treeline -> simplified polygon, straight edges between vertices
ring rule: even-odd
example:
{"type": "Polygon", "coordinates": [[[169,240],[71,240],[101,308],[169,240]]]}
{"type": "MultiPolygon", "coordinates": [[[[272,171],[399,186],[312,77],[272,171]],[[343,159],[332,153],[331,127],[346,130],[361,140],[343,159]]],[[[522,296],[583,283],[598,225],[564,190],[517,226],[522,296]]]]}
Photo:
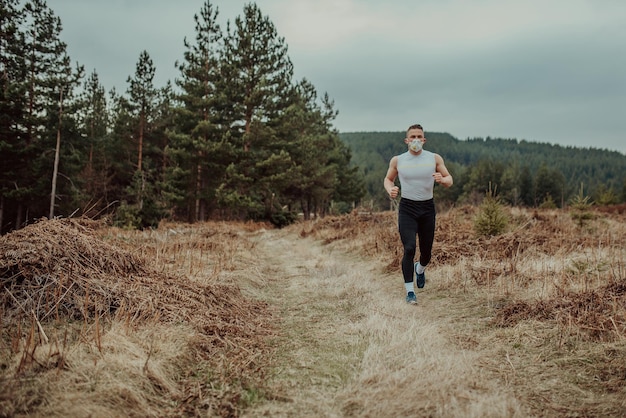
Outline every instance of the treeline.
{"type": "Polygon", "coordinates": [[[222,29],[218,23],[218,9],[207,0],[195,18],[195,40],[181,40],[182,59],[175,64],[181,76],[163,86],[154,86],[155,67],[147,51],[141,52],[125,92],[105,91],[95,70],[86,77],[83,65],[73,64],[61,39],[62,22],[43,0],[0,0],[0,232],[16,229],[36,218],[73,215],[108,216],[121,226],[142,227],[154,225],[165,218],[195,222],[211,218],[267,220],[279,225],[291,222],[299,211],[305,216],[349,209],[365,192],[358,169],[351,165],[351,154],[332,125],[337,113],[327,93],[321,96],[307,79],[295,80],[286,42],[277,33],[274,25],[254,3],[247,4],[240,15],[222,29]]]}
{"type": "MultiPolygon", "coordinates": [[[[582,186],[584,195],[590,197],[596,204],[605,205],[626,202],[626,156],[618,152],[591,148],[575,148],[513,139],[481,138],[459,140],[446,133],[426,132],[425,149],[441,154],[454,177],[454,188],[436,187],[435,194],[438,204],[449,205],[460,203],[478,204],[490,189],[505,202],[511,205],[533,207],[562,207],[568,205],[572,198],[579,194],[582,186]]],[[[382,186],[382,181],[392,156],[405,152],[407,148],[403,141],[406,132],[354,132],[340,134],[341,139],[352,149],[353,164],[361,167],[367,193],[365,199],[376,210],[390,208],[390,202],[382,186]]]]}

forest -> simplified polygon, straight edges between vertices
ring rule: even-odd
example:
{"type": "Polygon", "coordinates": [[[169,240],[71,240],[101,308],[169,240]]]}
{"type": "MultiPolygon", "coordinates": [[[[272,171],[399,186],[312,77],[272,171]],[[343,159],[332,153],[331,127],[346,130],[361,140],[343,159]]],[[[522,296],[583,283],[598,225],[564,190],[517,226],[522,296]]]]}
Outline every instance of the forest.
{"type": "Polygon", "coordinates": [[[331,124],[338,113],[328,94],[320,95],[307,79],[295,80],[285,39],[279,36],[272,22],[254,3],[247,4],[240,15],[222,29],[218,23],[218,10],[207,0],[195,16],[195,40],[181,40],[182,58],[175,64],[181,75],[164,86],[154,85],[155,66],[147,50],[140,53],[134,74],[128,76],[126,92],[106,91],[96,70],[86,76],[83,65],[73,62],[60,38],[63,24],[44,0],[0,0],[1,13],[0,32],[0,154],[0,232],[18,229],[40,217],[110,217],[117,226],[136,228],[150,227],[165,219],[193,222],[211,219],[264,220],[280,225],[292,222],[300,212],[306,219],[313,213],[322,215],[332,207],[349,207],[362,196],[364,189],[357,168],[350,166],[350,153],[331,124]]]}
{"type": "MultiPolygon", "coordinates": [[[[180,76],[160,87],[153,82],[156,69],[148,51],[141,51],[124,92],[104,88],[96,70],[87,75],[83,66],[71,59],[61,38],[62,22],[44,0],[0,0],[0,233],[18,229],[40,218],[84,216],[110,219],[114,225],[129,228],[151,228],[163,220],[190,222],[224,219],[266,221],[281,227],[298,219],[349,212],[359,205],[375,211],[391,207],[381,183],[390,157],[404,151],[403,132],[339,133],[333,123],[339,111],[328,93],[320,94],[308,79],[295,80],[287,43],[255,3],[245,5],[241,14],[223,28],[218,23],[218,10],[207,0],[195,16],[195,38],[181,40],[181,59],[175,63],[180,76]]],[[[477,203],[491,188],[510,205],[562,207],[581,190],[602,205],[626,201],[626,155],[606,150],[566,148],[511,139],[457,139],[448,134],[427,132],[427,149],[442,154],[456,181],[451,189],[435,188],[438,204],[477,203]]]]}
{"type": "MultiPolygon", "coordinates": [[[[435,187],[435,198],[438,205],[448,207],[455,204],[478,204],[487,193],[493,193],[503,203],[514,206],[554,208],[567,206],[572,199],[582,195],[590,204],[609,205],[626,202],[626,155],[613,151],[594,148],[567,147],[523,140],[495,138],[472,138],[460,140],[447,133],[428,132],[426,125],[424,148],[441,155],[454,179],[454,186],[448,189],[435,187]]],[[[341,139],[351,148],[353,164],[359,166],[367,191],[362,203],[376,210],[390,209],[390,202],[381,184],[391,157],[406,151],[405,132],[354,132],[340,134],[341,139]]]]}

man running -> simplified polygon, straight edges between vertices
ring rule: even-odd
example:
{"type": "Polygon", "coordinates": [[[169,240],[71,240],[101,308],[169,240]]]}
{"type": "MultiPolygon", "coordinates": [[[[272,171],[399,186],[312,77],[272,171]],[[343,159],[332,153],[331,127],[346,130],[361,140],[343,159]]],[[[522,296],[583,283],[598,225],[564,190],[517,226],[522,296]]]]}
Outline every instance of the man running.
{"type": "Polygon", "coordinates": [[[423,288],[425,284],[425,268],[431,260],[432,248],[434,239],[436,214],[433,196],[434,183],[438,183],[446,187],[452,186],[453,180],[445,165],[443,158],[439,155],[423,149],[426,139],[421,125],[415,124],[408,128],[404,141],[408,147],[407,152],[393,157],[390,161],[388,170],[384,180],[384,186],[391,199],[395,199],[400,192],[401,196],[398,211],[398,227],[401,240],[404,248],[404,252],[401,266],[407,295],[406,302],[412,304],[417,303],[413,285],[413,272],[416,272],[416,283],[418,288],[423,288]],[[419,261],[414,263],[416,251],[416,235],[420,250],[419,261]],[[398,176],[401,188],[397,187],[394,182],[398,176]]]}

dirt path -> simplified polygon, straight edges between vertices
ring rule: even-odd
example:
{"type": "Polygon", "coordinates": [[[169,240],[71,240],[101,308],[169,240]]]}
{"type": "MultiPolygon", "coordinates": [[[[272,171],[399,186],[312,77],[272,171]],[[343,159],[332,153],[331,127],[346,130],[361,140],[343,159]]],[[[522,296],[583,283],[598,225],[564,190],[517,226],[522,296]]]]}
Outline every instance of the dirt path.
{"type": "Polygon", "coordinates": [[[272,392],[268,400],[259,403],[245,413],[246,417],[338,417],[351,416],[374,417],[427,416],[463,417],[529,416],[505,382],[508,371],[494,370],[493,356],[497,354],[488,350],[477,351],[476,337],[471,336],[481,327],[480,320],[472,320],[472,313],[478,308],[471,301],[451,297],[434,283],[438,274],[436,270],[430,271],[426,289],[418,291],[418,306],[406,305],[400,277],[382,274],[380,262],[345,253],[331,245],[325,246],[311,239],[302,239],[294,229],[265,231],[256,237],[259,263],[251,267],[250,274],[258,277],[249,291],[278,308],[282,319],[279,352],[274,373],[269,382],[272,392]]]}

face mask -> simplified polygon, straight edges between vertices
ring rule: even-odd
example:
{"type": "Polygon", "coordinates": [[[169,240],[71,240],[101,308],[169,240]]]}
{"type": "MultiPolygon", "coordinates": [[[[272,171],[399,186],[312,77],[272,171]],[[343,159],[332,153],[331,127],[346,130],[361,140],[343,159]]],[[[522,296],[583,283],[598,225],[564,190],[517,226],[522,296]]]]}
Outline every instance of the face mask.
{"type": "Polygon", "coordinates": [[[421,151],[423,147],[423,143],[419,140],[417,139],[415,139],[409,143],[409,149],[415,152],[417,152],[421,151]]]}

